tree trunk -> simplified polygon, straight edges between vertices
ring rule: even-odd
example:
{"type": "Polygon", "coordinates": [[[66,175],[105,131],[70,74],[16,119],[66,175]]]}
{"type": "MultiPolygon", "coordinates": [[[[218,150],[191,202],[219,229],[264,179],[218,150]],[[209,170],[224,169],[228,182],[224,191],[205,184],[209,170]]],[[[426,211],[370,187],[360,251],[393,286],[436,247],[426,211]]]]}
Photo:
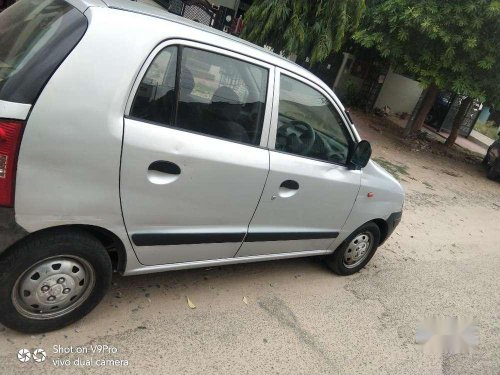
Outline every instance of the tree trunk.
{"type": "Polygon", "coordinates": [[[445,143],[445,146],[449,147],[453,146],[457,138],[459,129],[462,124],[466,114],[473,100],[471,97],[466,97],[461,103],[458,111],[454,119],[452,128],[450,134],[445,143]]]}
{"type": "Polygon", "coordinates": [[[422,127],[426,117],[433,105],[437,96],[439,90],[437,86],[432,83],[427,89],[421,106],[419,111],[417,114],[415,119],[411,125],[406,127],[404,134],[407,136],[414,134],[418,134],[422,127]]]}

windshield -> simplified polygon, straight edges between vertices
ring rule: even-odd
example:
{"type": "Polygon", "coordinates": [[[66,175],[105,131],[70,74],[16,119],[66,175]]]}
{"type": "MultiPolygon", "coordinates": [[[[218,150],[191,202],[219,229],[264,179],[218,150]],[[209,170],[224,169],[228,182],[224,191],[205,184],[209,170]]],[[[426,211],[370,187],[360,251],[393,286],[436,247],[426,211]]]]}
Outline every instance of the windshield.
{"type": "Polygon", "coordinates": [[[82,13],[66,2],[61,0],[21,0],[10,7],[0,14],[0,100],[32,104],[48,79],[81,38],[86,30],[87,22],[82,13]]]}

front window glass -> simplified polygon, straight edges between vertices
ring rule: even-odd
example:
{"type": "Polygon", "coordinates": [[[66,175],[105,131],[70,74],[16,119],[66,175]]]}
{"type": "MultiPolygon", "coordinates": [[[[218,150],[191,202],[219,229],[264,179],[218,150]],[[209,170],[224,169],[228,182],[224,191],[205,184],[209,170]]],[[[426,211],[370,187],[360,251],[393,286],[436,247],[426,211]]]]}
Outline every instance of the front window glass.
{"type": "Polygon", "coordinates": [[[334,106],[322,93],[299,81],[282,74],[280,84],[279,116],[276,143],[276,149],[282,151],[335,163],[345,164],[349,153],[349,138],[340,116],[334,106]]]}

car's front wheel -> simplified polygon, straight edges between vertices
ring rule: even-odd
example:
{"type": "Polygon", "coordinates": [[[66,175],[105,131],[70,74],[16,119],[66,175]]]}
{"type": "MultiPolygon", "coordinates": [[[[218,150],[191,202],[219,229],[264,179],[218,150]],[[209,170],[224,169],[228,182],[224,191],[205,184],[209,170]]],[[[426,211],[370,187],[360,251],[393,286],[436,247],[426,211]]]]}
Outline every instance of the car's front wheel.
{"type": "Polygon", "coordinates": [[[17,246],[12,247],[0,256],[0,322],[6,326],[15,330],[27,333],[45,332],[64,327],[80,319],[87,314],[100,302],[110,285],[112,272],[111,260],[102,244],[92,236],[78,230],[67,230],[62,232],[49,232],[29,237],[17,246]]]}
{"type": "Polygon", "coordinates": [[[359,228],[352,234],[337,248],[335,252],[326,259],[327,264],[332,271],[339,275],[350,275],[356,273],[367,264],[374,254],[380,242],[380,229],[375,223],[371,222],[359,228]]]}

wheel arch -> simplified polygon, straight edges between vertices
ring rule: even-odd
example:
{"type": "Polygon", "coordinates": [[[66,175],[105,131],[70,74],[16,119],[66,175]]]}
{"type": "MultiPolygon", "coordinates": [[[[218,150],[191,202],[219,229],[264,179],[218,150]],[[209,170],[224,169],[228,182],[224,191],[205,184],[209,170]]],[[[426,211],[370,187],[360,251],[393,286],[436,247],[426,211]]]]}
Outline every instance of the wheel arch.
{"type": "Polygon", "coordinates": [[[381,218],[377,218],[375,219],[371,219],[356,227],[356,229],[352,231],[335,247],[335,251],[343,245],[347,239],[349,239],[352,234],[356,232],[361,228],[370,223],[374,223],[379,228],[380,234],[380,238],[378,246],[382,245],[390,235],[391,233],[390,234],[389,224],[387,220],[381,218]]]}
{"type": "Polygon", "coordinates": [[[98,226],[81,224],[71,224],[69,225],[64,225],[45,228],[34,232],[30,233],[4,251],[4,252],[15,246],[20,242],[29,241],[33,236],[48,232],[60,232],[74,229],[85,232],[95,238],[104,246],[110,257],[112,264],[114,270],[121,273],[125,271],[127,260],[127,256],[124,244],[118,236],[109,230],[98,226]]]}
{"type": "Polygon", "coordinates": [[[379,228],[380,232],[380,238],[379,245],[382,245],[388,237],[389,231],[389,226],[387,221],[383,219],[379,218],[366,222],[368,223],[362,224],[365,225],[370,222],[374,222],[379,228]]]}
{"type": "Polygon", "coordinates": [[[124,244],[120,238],[115,234],[109,230],[101,227],[90,225],[75,225],[69,227],[73,227],[81,229],[85,231],[99,240],[103,245],[110,256],[114,270],[122,274],[125,270],[127,261],[127,255],[124,244]]]}

